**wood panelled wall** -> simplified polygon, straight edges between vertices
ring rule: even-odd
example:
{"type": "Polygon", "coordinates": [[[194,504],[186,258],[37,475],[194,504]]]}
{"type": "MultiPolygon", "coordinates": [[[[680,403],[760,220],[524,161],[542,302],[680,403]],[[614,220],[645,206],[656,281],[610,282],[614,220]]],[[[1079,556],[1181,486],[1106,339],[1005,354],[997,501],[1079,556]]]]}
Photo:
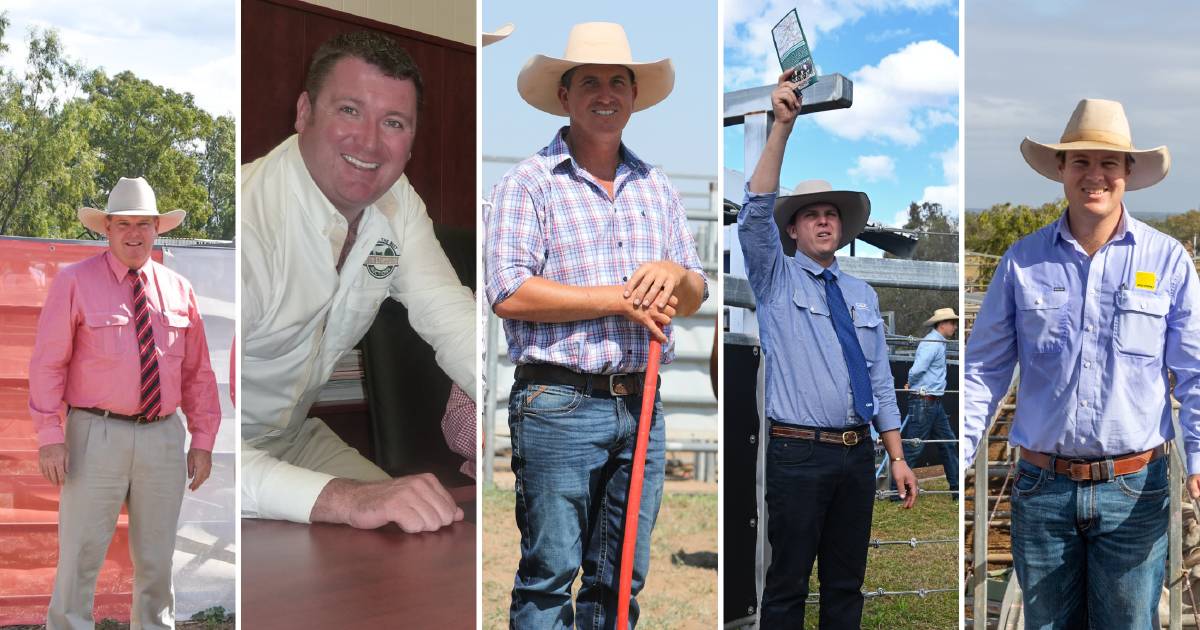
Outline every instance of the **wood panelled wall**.
{"type": "Polygon", "coordinates": [[[434,223],[473,229],[476,215],[475,78],[475,47],[294,0],[242,0],[241,156],[242,163],[251,163],[294,132],[295,104],[303,86],[309,60],[318,46],[336,34],[356,30],[377,30],[397,38],[413,58],[421,72],[425,92],[419,114],[417,138],[406,171],[415,189],[423,198],[434,223]]]}

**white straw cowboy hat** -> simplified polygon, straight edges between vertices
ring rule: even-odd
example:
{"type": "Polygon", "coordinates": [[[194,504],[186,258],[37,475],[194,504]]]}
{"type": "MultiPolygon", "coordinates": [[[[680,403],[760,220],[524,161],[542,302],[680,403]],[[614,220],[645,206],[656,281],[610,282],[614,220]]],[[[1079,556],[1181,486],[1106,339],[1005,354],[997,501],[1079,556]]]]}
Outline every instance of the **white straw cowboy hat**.
{"type": "Polygon", "coordinates": [[[924,326],[932,326],[943,321],[952,320],[957,321],[959,318],[952,308],[940,308],[935,310],[932,316],[924,322],[924,326]]]}
{"type": "Polygon", "coordinates": [[[515,26],[511,23],[506,23],[494,32],[482,32],[482,38],[483,46],[487,46],[500,41],[504,39],[514,32],[515,26]]]}
{"type": "Polygon", "coordinates": [[[1063,182],[1058,170],[1057,152],[1075,150],[1102,150],[1122,152],[1134,156],[1134,162],[1126,179],[1126,190],[1135,190],[1149,187],[1161,181],[1168,173],[1170,166],[1170,154],[1165,146],[1144,150],[1134,149],[1132,142],[1129,124],[1121,103],[1115,101],[1096,99],[1084,99],[1079,102],[1066,127],[1058,144],[1041,144],[1027,137],[1021,142],[1021,152],[1027,162],[1034,170],[1053,181],[1063,182]]]}
{"type": "Polygon", "coordinates": [[[866,194],[858,191],[835,191],[826,180],[805,180],[796,185],[791,195],[783,196],[776,199],[774,207],[774,214],[784,252],[789,256],[795,255],[796,243],[787,233],[787,229],[798,210],[806,206],[818,203],[828,203],[838,208],[842,227],[841,239],[838,245],[838,250],[853,241],[865,228],[870,212],[870,200],[866,194]]]}
{"type": "Polygon", "coordinates": [[[672,62],[667,58],[652,62],[633,62],[628,39],[622,26],[614,23],[594,22],[572,26],[563,58],[535,55],[525,64],[518,77],[518,92],[526,102],[538,109],[559,116],[567,115],[558,98],[558,90],[562,76],[567,70],[580,65],[593,64],[626,66],[633,72],[638,91],[632,111],[641,111],[662,101],[673,90],[674,70],[672,62]]]}
{"type": "Polygon", "coordinates": [[[179,226],[187,213],[179,208],[161,215],[157,209],[155,193],[145,179],[140,177],[135,179],[121,178],[110,193],[106,210],[84,207],[78,209],[78,217],[82,224],[92,231],[103,235],[106,231],[106,219],[110,217],[127,216],[150,216],[159,218],[157,233],[163,234],[179,226]]]}

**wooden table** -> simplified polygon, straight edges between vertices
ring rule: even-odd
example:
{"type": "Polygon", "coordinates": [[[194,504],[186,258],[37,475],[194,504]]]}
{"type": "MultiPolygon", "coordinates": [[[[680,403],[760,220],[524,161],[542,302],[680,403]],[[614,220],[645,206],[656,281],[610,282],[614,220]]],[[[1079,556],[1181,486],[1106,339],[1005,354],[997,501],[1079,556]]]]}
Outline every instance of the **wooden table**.
{"type": "Polygon", "coordinates": [[[433,533],[406,534],[393,524],[376,530],[359,530],[343,525],[318,524],[306,525],[288,522],[251,519],[242,519],[241,627],[258,629],[339,628],[475,628],[476,594],[476,555],[475,486],[450,490],[466,513],[466,519],[433,533]]]}

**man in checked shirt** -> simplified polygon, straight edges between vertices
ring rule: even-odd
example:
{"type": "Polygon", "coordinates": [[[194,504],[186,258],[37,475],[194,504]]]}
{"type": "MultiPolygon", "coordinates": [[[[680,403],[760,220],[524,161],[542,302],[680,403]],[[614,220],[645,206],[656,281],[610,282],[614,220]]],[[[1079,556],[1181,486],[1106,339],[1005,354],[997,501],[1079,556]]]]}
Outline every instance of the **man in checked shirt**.
{"type": "MultiPolygon", "coordinates": [[[[612,625],[616,612],[618,561],[649,340],[664,342],[663,362],[673,357],[671,317],[694,313],[707,296],[707,285],[679,197],[663,173],[640,159],[620,141],[631,114],[666,99],[675,78],[671,61],[633,63],[623,27],[613,23],[589,23],[573,27],[563,59],[535,55],[518,76],[518,93],[537,109],[569,119],[569,125],[558,130],[548,146],[507,173],[494,190],[486,234],[486,292],[495,313],[504,319],[510,359],[518,366],[508,408],[516,479],[516,516],[521,535],[521,557],[512,593],[510,623],[513,628],[603,627],[612,625]],[[582,583],[572,611],[571,585],[582,567],[582,583]]],[[[649,541],[663,491],[665,434],[660,401],[656,401],[650,434],[632,580],[631,625],[638,617],[636,595],[645,583],[650,558],[649,541]]]]}
{"type": "Polygon", "coordinates": [[[1024,158],[1036,172],[1063,185],[1068,207],[1060,219],[1015,243],[1001,258],[965,348],[963,458],[971,463],[987,425],[1008,389],[1015,365],[1020,364],[1020,387],[1009,442],[1022,448],[1012,492],[1012,545],[1015,569],[1023,591],[1026,628],[1149,628],[1157,626],[1157,607],[1164,579],[1169,509],[1166,453],[1173,435],[1168,369],[1174,373],[1191,495],[1200,495],[1200,444],[1196,412],[1200,402],[1200,291],[1192,259],[1176,240],[1135,219],[1123,204],[1124,191],[1150,187],[1166,177],[1171,162],[1166,147],[1144,150],[1133,149],[1129,125],[1120,102],[1087,99],[1079,103],[1058,144],[1042,144],[1026,138],[1020,146],[1024,158]]]}

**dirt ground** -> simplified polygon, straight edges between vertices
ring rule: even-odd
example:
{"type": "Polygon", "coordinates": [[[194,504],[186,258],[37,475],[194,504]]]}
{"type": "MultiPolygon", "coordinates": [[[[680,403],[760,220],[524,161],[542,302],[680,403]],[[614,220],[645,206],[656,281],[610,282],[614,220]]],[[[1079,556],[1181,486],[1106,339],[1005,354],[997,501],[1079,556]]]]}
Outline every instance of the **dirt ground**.
{"type": "MultiPolygon", "coordinates": [[[[638,628],[684,630],[714,628],[717,617],[717,484],[692,481],[668,481],[665,486],[663,502],[651,545],[652,560],[647,585],[638,599],[642,610],[638,628]]],[[[507,611],[514,572],[519,558],[519,537],[513,514],[513,475],[497,471],[495,488],[484,492],[483,563],[484,628],[507,628],[507,611]]]]}

